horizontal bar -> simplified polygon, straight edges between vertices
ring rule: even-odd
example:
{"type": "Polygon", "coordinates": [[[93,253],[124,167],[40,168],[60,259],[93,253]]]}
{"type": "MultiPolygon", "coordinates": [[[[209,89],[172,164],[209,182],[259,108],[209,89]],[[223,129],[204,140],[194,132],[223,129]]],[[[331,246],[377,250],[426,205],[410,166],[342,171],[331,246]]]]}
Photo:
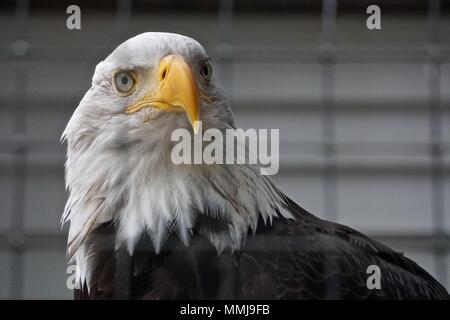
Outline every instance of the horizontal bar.
{"type": "MultiPolygon", "coordinates": [[[[225,50],[220,46],[210,46],[208,50],[213,60],[242,63],[255,63],[272,62],[289,63],[293,62],[302,63],[319,63],[330,59],[337,63],[347,63],[358,62],[371,63],[382,62],[403,63],[412,62],[421,63],[435,59],[441,62],[450,62],[450,46],[393,47],[375,46],[371,47],[345,46],[330,46],[278,47],[236,47],[231,45],[225,50]]],[[[39,61],[90,62],[97,62],[109,54],[115,47],[92,47],[86,48],[80,47],[67,49],[66,47],[49,47],[30,45],[26,53],[27,62],[39,61]]],[[[1,44],[0,49],[0,60],[9,61],[16,57],[11,45],[1,44]]]]}
{"type": "MultiPolygon", "coordinates": [[[[431,155],[436,146],[432,141],[423,143],[417,142],[382,142],[370,141],[360,142],[334,141],[333,146],[337,152],[341,152],[345,155],[390,155],[403,155],[407,156],[411,155],[426,156],[431,155]]],[[[8,154],[15,151],[18,148],[27,148],[29,154],[37,154],[50,153],[59,155],[63,154],[66,148],[64,143],[56,139],[41,139],[26,135],[21,135],[20,137],[6,136],[0,138],[0,154],[8,154]]],[[[291,150],[302,149],[302,151],[307,151],[322,154],[325,141],[294,140],[291,136],[290,139],[280,139],[280,146],[289,146],[291,150]]],[[[444,154],[450,152],[450,141],[440,142],[439,146],[444,154]]]]}
{"type": "MultiPolygon", "coordinates": [[[[301,97],[303,96],[284,98],[259,98],[255,96],[255,98],[241,97],[237,95],[229,97],[230,103],[235,113],[250,111],[258,111],[258,113],[283,112],[315,112],[321,115],[320,102],[320,93],[312,97],[301,97]]],[[[337,94],[334,103],[338,111],[373,112],[377,111],[384,112],[389,111],[393,112],[402,111],[429,112],[429,97],[426,93],[420,100],[416,99],[395,97],[393,98],[380,97],[367,99],[348,97],[344,94],[337,94]]],[[[57,110],[67,114],[67,121],[70,115],[75,109],[86,92],[81,91],[77,93],[72,91],[67,93],[55,92],[55,95],[50,95],[27,93],[25,104],[25,109],[30,112],[34,112],[37,110],[57,110]]],[[[0,94],[0,111],[4,110],[13,111],[18,105],[18,103],[24,103],[21,98],[19,102],[16,94],[12,93],[10,94],[0,94]]],[[[450,113],[450,100],[441,100],[442,113],[450,113]]]]}
{"type": "MultiPolygon", "coordinates": [[[[337,160],[335,164],[336,172],[340,174],[356,174],[365,175],[386,173],[416,175],[430,174],[431,170],[431,165],[427,165],[414,163],[405,164],[399,163],[391,163],[371,162],[367,161],[363,162],[359,159],[341,161],[337,160]]],[[[302,173],[315,174],[323,173],[327,167],[325,162],[326,158],[317,159],[295,160],[290,159],[286,160],[282,158],[279,164],[279,171],[276,176],[281,176],[289,174],[298,174],[302,173]]],[[[28,170],[45,170],[45,172],[53,172],[60,173],[62,178],[64,167],[64,157],[62,156],[58,162],[46,160],[34,161],[25,162],[28,170]]],[[[0,176],[9,171],[14,167],[11,163],[5,164],[0,161],[0,176]]],[[[450,174],[450,165],[443,165],[442,172],[446,175],[450,174]]]]}
{"type": "MultiPolygon", "coordinates": [[[[266,0],[250,1],[235,1],[234,12],[262,12],[266,13],[281,12],[318,12],[321,8],[321,1],[313,0],[286,0],[280,1],[266,0]]],[[[193,1],[133,1],[131,7],[134,11],[146,13],[152,13],[162,11],[166,13],[170,8],[170,12],[176,11],[185,12],[216,12],[220,9],[218,1],[204,0],[197,0],[193,1]]],[[[426,12],[426,1],[420,0],[377,0],[375,4],[387,9],[390,13],[395,12],[400,12],[403,14],[411,12],[426,12]]],[[[78,0],[77,5],[92,12],[114,12],[118,10],[117,1],[97,0],[98,1],[78,0]]],[[[339,0],[339,10],[343,12],[359,12],[373,2],[369,1],[339,0]]],[[[62,8],[53,1],[37,1],[36,5],[32,7],[33,11],[59,12],[62,8]]],[[[0,3],[0,8],[14,10],[13,1],[4,1],[0,3]]],[[[450,7],[444,2],[442,5],[443,12],[450,7]]]]}
{"type": "MultiPolygon", "coordinates": [[[[368,233],[367,235],[381,242],[390,244],[395,247],[403,247],[414,248],[423,250],[440,249],[450,253],[450,234],[422,234],[418,233],[404,234],[401,233],[397,234],[391,231],[390,233],[368,233]]],[[[49,247],[62,249],[66,247],[67,236],[64,232],[58,233],[52,233],[24,233],[19,245],[22,249],[26,248],[29,250],[49,247]]],[[[15,237],[11,237],[6,233],[0,233],[0,249],[7,250],[16,246],[14,242],[15,237]]]]}

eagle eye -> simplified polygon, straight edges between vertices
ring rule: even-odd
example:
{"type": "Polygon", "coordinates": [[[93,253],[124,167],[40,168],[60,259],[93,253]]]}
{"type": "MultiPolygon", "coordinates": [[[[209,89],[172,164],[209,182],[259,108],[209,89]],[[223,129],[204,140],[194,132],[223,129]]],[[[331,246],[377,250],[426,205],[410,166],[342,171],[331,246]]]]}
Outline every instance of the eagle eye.
{"type": "Polygon", "coordinates": [[[119,71],[114,74],[113,79],[114,86],[116,90],[119,94],[130,94],[135,85],[135,81],[133,76],[130,72],[126,71],[119,71]]]}
{"type": "Polygon", "coordinates": [[[200,71],[201,75],[206,82],[210,82],[212,77],[212,69],[211,65],[208,61],[204,61],[201,66],[201,67],[200,71]]]}

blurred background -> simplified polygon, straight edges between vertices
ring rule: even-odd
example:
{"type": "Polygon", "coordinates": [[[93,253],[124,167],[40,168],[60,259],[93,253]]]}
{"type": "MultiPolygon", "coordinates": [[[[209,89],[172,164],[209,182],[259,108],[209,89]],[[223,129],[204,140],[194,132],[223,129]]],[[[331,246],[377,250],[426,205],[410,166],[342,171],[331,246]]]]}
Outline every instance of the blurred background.
{"type": "Polygon", "coordinates": [[[67,287],[65,252],[67,226],[61,230],[60,219],[66,197],[63,172],[65,148],[59,140],[66,123],[90,84],[95,65],[119,44],[133,35],[148,31],[176,32],[193,37],[205,46],[213,60],[213,65],[231,101],[238,126],[244,128],[280,128],[281,171],[274,178],[284,191],[307,209],[324,218],[346,224],[382,241],[416,261],[450,290],[450,1],[429,0],[365,1],[336,0],[310,1],[286,0],[198,0],[192,1],[170,0],[67,1],[1,0],[0,8],[0,298],[68,298],[73,298],[67,287]],[[81,7],[81,30],[68,30],[66,9],[71,3],[81,7]],[[381,7],[381,30],[368,30],[366,9],[371,3],[381,7]]]}

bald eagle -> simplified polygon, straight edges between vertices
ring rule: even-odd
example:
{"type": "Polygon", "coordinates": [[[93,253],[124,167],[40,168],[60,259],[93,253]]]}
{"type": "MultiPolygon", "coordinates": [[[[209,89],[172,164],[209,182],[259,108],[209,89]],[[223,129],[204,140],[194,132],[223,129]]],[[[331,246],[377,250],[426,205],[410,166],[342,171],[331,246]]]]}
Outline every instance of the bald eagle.
{"type": "Polygon", "coordinates": [[[62,137],[67,143],[66,184],[69,195],[62,218],[63,223],[70,222],[67,256],[76,266],[75,298],[82,299],[410,299],[436,299],[449,298],[447,291],[431,276],[414,262],[380,243],[346,226],[319,219],[292,201],[266,176],[260,174],[258,165],[242,164],[174,164],[170,157],[174,143],[170,137],[175,128],[183,128],[196,134],[202,120],[202,130],[213,128],[222,131],[235,127],[232,112],[223,92],[216,81],[207,53],[197,41],[185,36],[167,33],[144,33],[127,40],[96,66],[91,86],[79,104],[67,125],[62,137]],[[372,265],[379,269],[379,285],[371,288],[367,270],[372,265]]]}

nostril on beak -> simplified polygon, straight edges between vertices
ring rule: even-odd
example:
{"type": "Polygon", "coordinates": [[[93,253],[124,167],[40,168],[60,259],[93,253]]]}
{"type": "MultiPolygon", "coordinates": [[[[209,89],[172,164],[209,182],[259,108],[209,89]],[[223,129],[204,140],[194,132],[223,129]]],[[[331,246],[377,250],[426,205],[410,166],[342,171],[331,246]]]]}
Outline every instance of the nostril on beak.
{"type": "Polygon", "coordinates": [[[161,74],[161,80],[164,80],[166,78],[167,72],[167,68],[164,68],[164,69],[161,74]]]}

